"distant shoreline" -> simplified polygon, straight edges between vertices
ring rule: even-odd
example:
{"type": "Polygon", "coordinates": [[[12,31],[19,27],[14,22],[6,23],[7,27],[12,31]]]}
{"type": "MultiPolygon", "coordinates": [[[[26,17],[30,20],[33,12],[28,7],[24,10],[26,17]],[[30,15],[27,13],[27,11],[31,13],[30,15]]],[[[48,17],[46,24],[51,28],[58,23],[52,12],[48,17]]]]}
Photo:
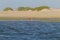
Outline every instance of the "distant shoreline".
{"type": "Polygon", "coordinates": [[[0,17],[0,21],[36,21],[47,22],[60,22],[60,18],[47,18],[35,19],[24,19],[26,18],[20,19],[18,19],[14,18],[16,19],[12,19],[6,18],[8,19],[5,18],[1,19],[0,17]]]}
{"type": "Polygon", "coordinates": [[[45,21],[60,21],[60,9],[51,9],[49,10],[45,9],[41,11],[0,11],[0,20],[32,20],[45,21]]]}

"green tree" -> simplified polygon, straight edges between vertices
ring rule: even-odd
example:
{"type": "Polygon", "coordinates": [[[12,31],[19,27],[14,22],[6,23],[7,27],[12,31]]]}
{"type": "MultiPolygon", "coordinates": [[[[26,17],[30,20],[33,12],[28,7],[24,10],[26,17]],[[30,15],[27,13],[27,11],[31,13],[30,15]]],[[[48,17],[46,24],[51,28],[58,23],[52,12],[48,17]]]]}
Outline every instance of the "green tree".
{"type": "Polygon", "coordinates": [[[25,7],[25,9],[26,11],[31,10],[33,9],[29,7],[25,7]]]}
{"type": "Polygon", "coordinates": [[[9,7],[7,7],[3,10],[6,11],[10,10],[13,11],[13,9],[9,7]]]}
{"type": "Polygon", "coordinates": [[[45,6],[42,6],[34,8],[34,10],[39,10],[37,11],[44,9],[49,9],[51,7],[45,6]]]}
{"type": "Polygon", "coordinates": [[[18,9],[16,10],[21,11],[27,11],[33,9],[29,7],[18,7],[18,9]]]}
{"type": "Polygon", "coordinates": [[[18,7],[18,9],[16,10],[20,11],[24,11],[25,8],[23,7],[18,7]]]}

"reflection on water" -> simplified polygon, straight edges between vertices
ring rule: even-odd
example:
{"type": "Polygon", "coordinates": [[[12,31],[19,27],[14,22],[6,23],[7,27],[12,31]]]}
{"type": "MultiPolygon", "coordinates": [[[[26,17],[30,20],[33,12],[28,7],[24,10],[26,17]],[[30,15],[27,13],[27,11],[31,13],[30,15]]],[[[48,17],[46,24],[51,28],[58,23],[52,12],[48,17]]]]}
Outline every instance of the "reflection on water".
{"type": "Polygon", "coordinates": [[[60,23],[58,22],[47,22],[33,21],[0,21],[0,40],[60,40],[60,23]]]}

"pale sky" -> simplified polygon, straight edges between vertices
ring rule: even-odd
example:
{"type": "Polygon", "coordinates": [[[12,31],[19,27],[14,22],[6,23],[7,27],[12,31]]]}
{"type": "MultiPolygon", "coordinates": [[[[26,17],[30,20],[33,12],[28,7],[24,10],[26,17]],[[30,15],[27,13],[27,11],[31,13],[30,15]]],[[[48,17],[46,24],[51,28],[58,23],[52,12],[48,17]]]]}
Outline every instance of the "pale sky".
{"type": "Polygon", "coordinates": [[[14,9],[16,9],[16,8],[24,6],[25,8],[25,6],[29,7],[33,7],[42,6],[48,6],[54,8],[60,8],[60,0],[0,0],[0,10],[4,9],[6,7],[10,7],[14,9]]]}

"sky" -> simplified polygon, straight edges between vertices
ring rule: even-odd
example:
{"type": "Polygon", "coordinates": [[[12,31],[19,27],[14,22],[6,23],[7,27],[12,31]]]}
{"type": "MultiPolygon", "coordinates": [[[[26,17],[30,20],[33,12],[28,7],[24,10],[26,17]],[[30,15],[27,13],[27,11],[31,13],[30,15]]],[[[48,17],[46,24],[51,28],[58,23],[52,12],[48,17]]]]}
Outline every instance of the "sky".
{"type": "Polygon", "coordinates": [[[60,0],[0,0],[0,10],[1,10],[7,7],[11,7],[11,8],[15,9],[19,7],[23,7],[21,6],[25,7],[27,6],[28,7],[33,7],[44,6],[48,6],[52,8],[60,8],[60,0]]]}

